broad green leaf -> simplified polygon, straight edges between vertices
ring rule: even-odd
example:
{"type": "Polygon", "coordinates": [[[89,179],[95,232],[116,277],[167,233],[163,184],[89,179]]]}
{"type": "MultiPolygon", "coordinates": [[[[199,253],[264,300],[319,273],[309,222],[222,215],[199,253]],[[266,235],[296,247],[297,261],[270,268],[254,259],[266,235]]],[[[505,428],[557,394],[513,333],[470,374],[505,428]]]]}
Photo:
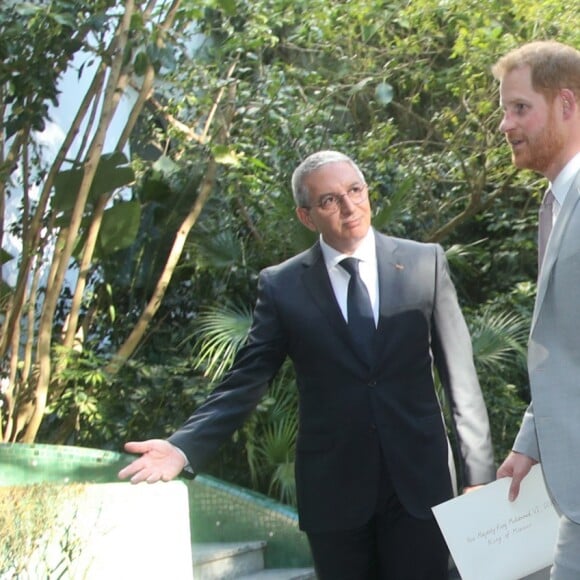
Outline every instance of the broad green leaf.
{"type": "Polygon", "coordinates": [[[105,211],[99,235],[99,245],[100,249],[103,254],[109,254],[124,248],[128,247],[135,241],[139,228],[141,213],[141,205],[137,202],[130,201],[117,203],[105,211]]]}
{"type": "Polygon", "coordinates": [[[14,258],[14,256],[2,248],[0,248],[0,264],[5,264],[14,258]]]}
{"type": "MultiPolygon", "coordinates": [[[[127,165],[127,157],[122,153],[103,154],[97,168],[89,194],[89,201],[92,202],[102,194],[111,193],[117,189],[127,185],[134,181],[135,176],[132,168],[127,165]]],[[[55,180],[55,193],[53,197],[53,207],[58,211],[68,212],[73,208],[82,182],[83,174],[83,169],[71,169],[59,172],[55,180]]]]}

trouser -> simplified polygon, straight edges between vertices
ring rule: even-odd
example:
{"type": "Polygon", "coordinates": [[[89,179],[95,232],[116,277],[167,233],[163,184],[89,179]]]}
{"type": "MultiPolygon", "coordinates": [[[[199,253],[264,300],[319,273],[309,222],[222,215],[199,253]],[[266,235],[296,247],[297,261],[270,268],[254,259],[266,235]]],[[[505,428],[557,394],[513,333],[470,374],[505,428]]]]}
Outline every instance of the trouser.
{"type": "Polygon", "coordinates": [[[444,540],[435,519],[418,519],[407,513],[398,498],[383,465],[379,498],[374,515],[366,524],[358,528],[344,531],[313,533],[307,532],[318,580],[447,580],[448,574],[449,554],[444,540]]]}
{"type": "Polygon", "coordinates": [[[561,514],[554,559],[554,563],[551,570],[550,580],[576,580],[580,579],[580,524],[574,522],[570,520],[565,516],[561,514]]]}

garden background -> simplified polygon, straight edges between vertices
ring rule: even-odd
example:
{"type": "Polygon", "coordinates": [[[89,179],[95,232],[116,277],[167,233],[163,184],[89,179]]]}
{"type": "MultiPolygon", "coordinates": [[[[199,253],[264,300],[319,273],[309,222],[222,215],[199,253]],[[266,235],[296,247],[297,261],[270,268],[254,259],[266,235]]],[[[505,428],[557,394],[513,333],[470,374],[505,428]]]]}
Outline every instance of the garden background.
{"type": "MultiPolygon", "coordinates": [[[[489,68],[501,54],[527,40],[553,38],[580,46],[580,5],[559,0],[415,0],[411,1],[243,0],[39,0],[32,2],[5,0],[0,7],[0,233],[2,276],[0,283],[0,441],[68,444],[120,451],[124,441],[169,435],[198,406],[225,371],[248,332],[259,270],[308,247],[314,237],[295,220],[289,180],[294,167],[308,154],[323,147],[341,150],[356,159],[368,179],[376,229],[389,234],[442,244],[447,252],[460,301],[472,334],[476,364],[491,419],[497,461],[508,452],[529,398],[525,367],[525,347],[536,287],[536,214],[545,184],[536,174],[514,171],[499,125],[498,89],[489,68]],[[69,127],[57,125],[58,109],[73,92],[76,100],[69,127]],[[47,156],[47,140],[57,130],[57,148],[47,156]]],[[[257,410],[208,467],[208,473],[294,504],[293,458],[297,421],[296,392],[291,365],[285,365],[257,410]]]]}

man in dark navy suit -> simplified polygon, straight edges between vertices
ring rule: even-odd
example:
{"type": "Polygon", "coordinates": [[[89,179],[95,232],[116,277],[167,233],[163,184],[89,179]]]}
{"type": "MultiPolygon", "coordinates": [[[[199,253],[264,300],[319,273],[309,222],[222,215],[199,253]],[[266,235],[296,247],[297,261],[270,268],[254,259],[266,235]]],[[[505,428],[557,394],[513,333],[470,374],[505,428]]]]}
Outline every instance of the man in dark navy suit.
{"type": "Polygon", "coordinates": [[[430,508],[452,497],[454,486],[450,469],[450,447],[434,382],[435,365],[450,405],[462,466],[462,480],[467,487],[494,480],[495,469],[487,414],[474,367],[470,339],[441,246],[382,236],[371,227],[371,210],[365,178],[353,160],[337,151],[320,151],[306,158],[294,172],[292,183],[298,220],[321,237],[309,250],[261,272],[252,328],[229,373],[201,407],[169,439],[127,443],[125,450],[143,455],[119,473],[135,483],[172,479],[185,468],[197,472],[255,408],[287,355],[294,363],[299,393],[299,430],[296,448],[296,475],[299,521],[310,542],[317,574],[320,580],[442,580],[447,578],[448,552],[430,508]],[[350,325],[361,324],[353,333],[350,325]]]}

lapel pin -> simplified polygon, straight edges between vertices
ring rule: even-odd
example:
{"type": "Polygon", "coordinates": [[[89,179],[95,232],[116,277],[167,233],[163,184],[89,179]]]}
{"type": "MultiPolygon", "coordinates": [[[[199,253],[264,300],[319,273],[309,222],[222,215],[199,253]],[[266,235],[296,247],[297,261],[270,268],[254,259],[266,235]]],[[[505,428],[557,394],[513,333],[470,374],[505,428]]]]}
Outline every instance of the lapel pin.
{"type": "Polygon", "coordinates": [[[400,271],[404,270],[404,265],[397,263],[396,262],[395,267],[398,270],[402,270],[400,271]]]}

